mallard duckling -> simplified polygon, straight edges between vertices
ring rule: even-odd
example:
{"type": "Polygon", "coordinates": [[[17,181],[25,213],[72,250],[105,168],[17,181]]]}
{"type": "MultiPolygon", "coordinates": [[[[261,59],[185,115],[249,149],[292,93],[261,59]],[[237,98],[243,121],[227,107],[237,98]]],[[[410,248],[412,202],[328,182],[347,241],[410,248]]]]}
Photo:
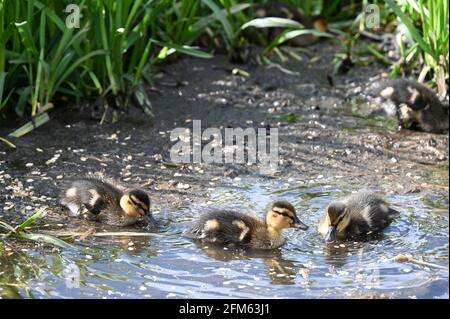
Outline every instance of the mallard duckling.
{"type": "Polygon", "coordinates": [[[150,199],[147,193],[139,189],[122,190],[121,188],[103,180],[95,178],[84,178],[75,180],[61,193],[61,204],[69,209],[72,216],[81,216],[86,219],[100,222],[111,225],[120,226],[128,226],[133,224],[145,217],[144,220],[150,225],[154,226],[156,223],[150,211],[150,199]]]}
{"type": "Polygon", "coordinates": [[[440,101],[436,94],[424,85],[412,80],[404,79],[396,79],[384,82],[377,91],[377,94],[383,98],[391,100],[395,104],[396,110],[396,116],[399,122],[399,126],[402,128],[416,129],[428,132],[440,133],[449,129],[449,107],[440,101]]]}
{"type": "Polygon", "coordinates": [[[379,232],[388,226],[399,212],[389,207],[388,203],[378,195],[372,192],[363,190],[339,200],[331,202],[327,208],[327,212],[323,218],[319,223],[318,228],[318,232],[325,236],[325,240],[328,242],[353,238],[363,238],[373,233],[379,232]]]}
{"type": "Polygon", "coordinates": [[[289,227],[298,228],[304,230],[308,229],[307,225],[300,221],[296,214],[295,208],[288,201],[276,201],[268,209],[265,221],[238,212],[221,210],[209,212],[205,214],[188,229],[183,233],[186,237],[203,241],[208,242],[227,245],[230,244],[244,247],[260,249],[273,249],[284,245],[285,239],[282,235],[282,230],[289,227]]]}

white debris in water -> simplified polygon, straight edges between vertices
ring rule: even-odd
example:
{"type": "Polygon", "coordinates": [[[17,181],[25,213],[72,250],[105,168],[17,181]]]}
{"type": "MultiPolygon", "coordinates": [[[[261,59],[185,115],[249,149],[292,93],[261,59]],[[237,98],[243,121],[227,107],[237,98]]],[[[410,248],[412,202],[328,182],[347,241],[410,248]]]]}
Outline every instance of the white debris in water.
{"type": "Polygon", "coordinates": [[[148,289],[146,287],[142,285],[142,286],[139,287],[139,290],[141,291],[145,291],[148,289]]]}
{"type": "Polygon", "coordinates": [[[403,268],[402,271],[406,273],[408,273],[412,271],[412,269],[410,268],[403,268]]]}
{"type": "Polygon", "coordinates": [[[32,163],[26,163],[25,167],[26,166],[28,168],[32,167],[35,165],[32,163]]]}
{"type": "Polygon", "coordinates": [[[90,255],[86,255],[85,258],[89,260],[91,260],[93,257],[90,255]]]}
{"type": "Polygon", "coordinates": [[[170,293],[166,295],[166,298],[170,298],[178,296],[174,293],[170,293]]]}
{"type": "Polygon", "coordinates": [[[308,279],[310,271],[309,269],[308,269],[303,268],[299,269],[298,273],[299,271],[299,273],[302,277],[302,278],[306,280],[307,279],[308,279]]]}
{"type": "Polygon", "coordinates": [[[179,183],[178,182],[177,187],[178,189],[182,189],[185,190],[190,188],[191,186],[189,184],[179,183]]]}

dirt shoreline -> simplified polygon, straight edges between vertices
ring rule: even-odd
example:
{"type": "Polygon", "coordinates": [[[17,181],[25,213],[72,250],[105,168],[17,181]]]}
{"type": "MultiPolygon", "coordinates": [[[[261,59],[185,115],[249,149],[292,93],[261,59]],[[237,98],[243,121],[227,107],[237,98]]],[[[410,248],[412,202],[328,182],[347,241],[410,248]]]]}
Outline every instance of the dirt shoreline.
{"type": "MultiPolygon", "coordinates": [[[[233,65],[220,55],[208,60],[184,57],[164,68],[164,72],[155,79],[155,87],[148,89],[156,118],[152,121],[146,120],[139,110],[132,109],[129,115],[123,114],[118,123],[101,125],[89,118],[89,112],[57,111],[50,122],[17,141],[17,150],[12,152],[0,147],[0,217],[19,221],[37,208],[50,207],[48,219],[57,221],[61,218],[56,198],[63,181],[68,178],[83,176],[89,172],[101,173],[126,185],[139,185],[145,187],[154,199],[154,209],[159,210],[166,206],[176,207],[203,200],[218,186],[223,187],[249,183],[259,179],[276,178],[298,185],[314,182],[348,185],[354,188],[378,185],[387,191],[401,194],[410,192],[441,199],[448,208],[448,163],[449,145],[448,134],[442,135],[408,131],[398,132],[377,117],[364,117],[377,108],[376,102],[362,93],[385,71],[382,66],[356,67],[348,74],[334,78],[336,86],[332,87],[327,82],[328,63],[337,47],[323,44],[311,48],[319,59],[304,57],[304,61],[290,61],[283,66],[233,65]],[[170,141],[170,131],[176,127],[192,128],[192,120],[202,120],[202,127],[229,127],[254,128],[275,127],[279,128],[279,171],[273,176],[260,175],[258,165],[210,164],[164,165],[170,161],[169,151],[174,142],[170,141]],[[245,69],[251,76],[246,77],[230,74],[233,68],[245,69]],[[279,117],[290,113],[296,114],[296,123],[288,123],[279,117]],[[64,112],[70,112],[70,116],[62,116],[64,112]]],[[[6,135],[3,128],[0,135],[6,135]]]]}

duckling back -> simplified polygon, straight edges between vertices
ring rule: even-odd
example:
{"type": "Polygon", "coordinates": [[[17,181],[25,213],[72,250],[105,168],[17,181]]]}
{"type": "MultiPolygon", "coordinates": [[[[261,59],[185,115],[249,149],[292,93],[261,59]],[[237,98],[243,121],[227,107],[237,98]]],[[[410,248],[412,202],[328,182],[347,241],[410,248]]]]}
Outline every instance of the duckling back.
{"type": "Polygon", "coordinates": [[[255,237],[264,237],[266,230],[265,223],[255,218],[238,212],[222,210],[208,212],[201,216],[197,221],[192,224],[190,228],[184,231],[183,235],[188,238],[200,240],[207,242],[222,244],[234,244],[244,246],[254,246],[255,237]]]}
{"type": "Polygon", "coordinates": [[[377,194],[369,191],[360,191],[341,200],[345,206],[350,217],[350,221],[346,229],[347,234],[353,236],[365,234],[379,231],[387,227],[399,213],[399,212],[389,207],[388,203],[383,198],[377,194]]]}
{"type": "Polygon", "coordinates": [[[397,115],[402,128],[408,121],[411,129],[417,128],[427,132],[440,133],[448,130],[449,126],[448,116],[449,114],[449,107],[440,101],[436,94],[429,88],[415,81],[407,79],[394,79],[384,83],[376,90],[376,94],[385,99],[391,100],[397,107],[397,115]],[[406,108],[401,107],[401,105],[406,105],[406,108]]]}
{"type": "Polygon", "coordinates": [[[69,209],[72,216],[79,216],[90,221],[94,221],[116,226],[128,226],[137,222],[140,218],[137,216],[130,216],[126,215],[120,205],[120,201],[124,193],[122,189],[120,189],[111,183],[101,179],[93,178],[85,178],[71,181],[61,195],[61,204],[69,209]]]}
{"type": "Polygon", "coordinates": [[[67,207],[73,216],[89,213],[91,214],[98,215],[105,207],[108,203],[111,204],[119,205],[119,201],[122,194],[121,190],[109,183],[96,178],[86,178],[72,181],[64,190],[61,196],[61,204],[67,207]]]}

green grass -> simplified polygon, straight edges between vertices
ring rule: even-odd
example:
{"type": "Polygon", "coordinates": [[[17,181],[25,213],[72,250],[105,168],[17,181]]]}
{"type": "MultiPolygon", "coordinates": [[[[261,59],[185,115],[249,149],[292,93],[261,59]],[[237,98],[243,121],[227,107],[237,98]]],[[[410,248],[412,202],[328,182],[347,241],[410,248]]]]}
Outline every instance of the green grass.
{"type": "MultiPolygon", "coordinates": [[[[66,14],[64,10],[72,1],[29,0],[17,1],[0,0],[0,112],[12,108],[17,116],[33,116],[59,101],[58,97],[72,98],[78,101],[84,97],[99,95],[104,97],[107,103],[117,106],[127,105],[132,100],[140,104],[147,100],[140,84],[146,79],[149,80],[152,67],[174,53],[189,54],[197,57],[208,58],[212,55],[193,46],[195,40],[213,25],[222,25],[227,42],[232,43],[234,34],[228,19],[229,14],[213,1],[209,0],[196,1],[142,0],[133,1],[87,0],[78,2],[83,16],[80,21],[80,28],[68,28],[65,23],[66,14]]],[[[246,6],[239,5],[229,8],[236,12],[243,10],[246,6]]]]}
{"type": "Polygon", "coordinates": [[[73,246],[60,239],[50,235],[35,233],[28,231],[27,228],[31,226],[43,213],[39,211],[34,214],[28,218],[18,226],[14,227],[0,220],[0,231],[4,233],[0,233],[0,239],[6,240],[6,238],[13,237],[24,240],[27,240],[44,243],[62,248],[68,249],[72,249],[73,246]]]}
{"type": "MultiPolygon", "coordinates": [[[[146,84],[153,82],[152,73],[157,65],[174,56],[187,55],[203,58],[210,58],[216,49],[225,49],[229,57],[233,57],[250,43],[266,45],[265,56],[275,53],[279,56],[282,52],[277,48],[296,36],[307,34],[329,37],[329,33],[308,29],[297,21],[270,17],[255,20],[254,4],[268,4],[268,0],[250,0],[241,2],[236,0],[124,0],[120,1],[108,0],[24,0],[18,1],[0,0],[0,116],[5,118],[22,117],[34,117],[54,107],[77,103],[88,97],[101,97],[105,107],[127,107],[131,105],[141,106],[147,115],[152,116],[151,102],[144,89],[146,84]],[[72,29],[66,26],[66,5],[76,2],[81,11],[80,27],[72,29]],[[262,28],[283,28],[284,32],[271,39],[266,39],[262,28]],[[203,48],[197,48],[200,38],[210,44],[203,48]]],[[[379,1],[384,25],[394,21],[405,26],[408,33],[400,44],[404,60],[414,68],[420,68],[422,78],[426,77],[441,85],[448,79],[448,3],[442,0],[387,0],[385,5],[379,1]]],[[[363,7],[369,1],[313,0],[285,0],[281,2],[291,6],[305,17],[321,16],[329,22],[329,31],[350,38],[355,26],[361,22],[363,7]]],[[[390,62],[372,45],[363,54],[375,56],[377,60],[385,64],[390,62]]],[[[394,64],[393,74],[400,68],[394,64]]]]}
{"type": "Polygon", "coordinates": [[[420,78],[425,79],[427,76],[435,83],[442,86],[445,79],[448,79],[449,55],[449,8],[448,1],[442,0],[433,1],[431,0],[408,0],[400,1],[386,0],[386,2],[398,17],[400,23],[399,28],[402,27],[403,40],[400,44],[403,57],[406,62],[415,61],[419,60],[420,73],[420,78]]]}

